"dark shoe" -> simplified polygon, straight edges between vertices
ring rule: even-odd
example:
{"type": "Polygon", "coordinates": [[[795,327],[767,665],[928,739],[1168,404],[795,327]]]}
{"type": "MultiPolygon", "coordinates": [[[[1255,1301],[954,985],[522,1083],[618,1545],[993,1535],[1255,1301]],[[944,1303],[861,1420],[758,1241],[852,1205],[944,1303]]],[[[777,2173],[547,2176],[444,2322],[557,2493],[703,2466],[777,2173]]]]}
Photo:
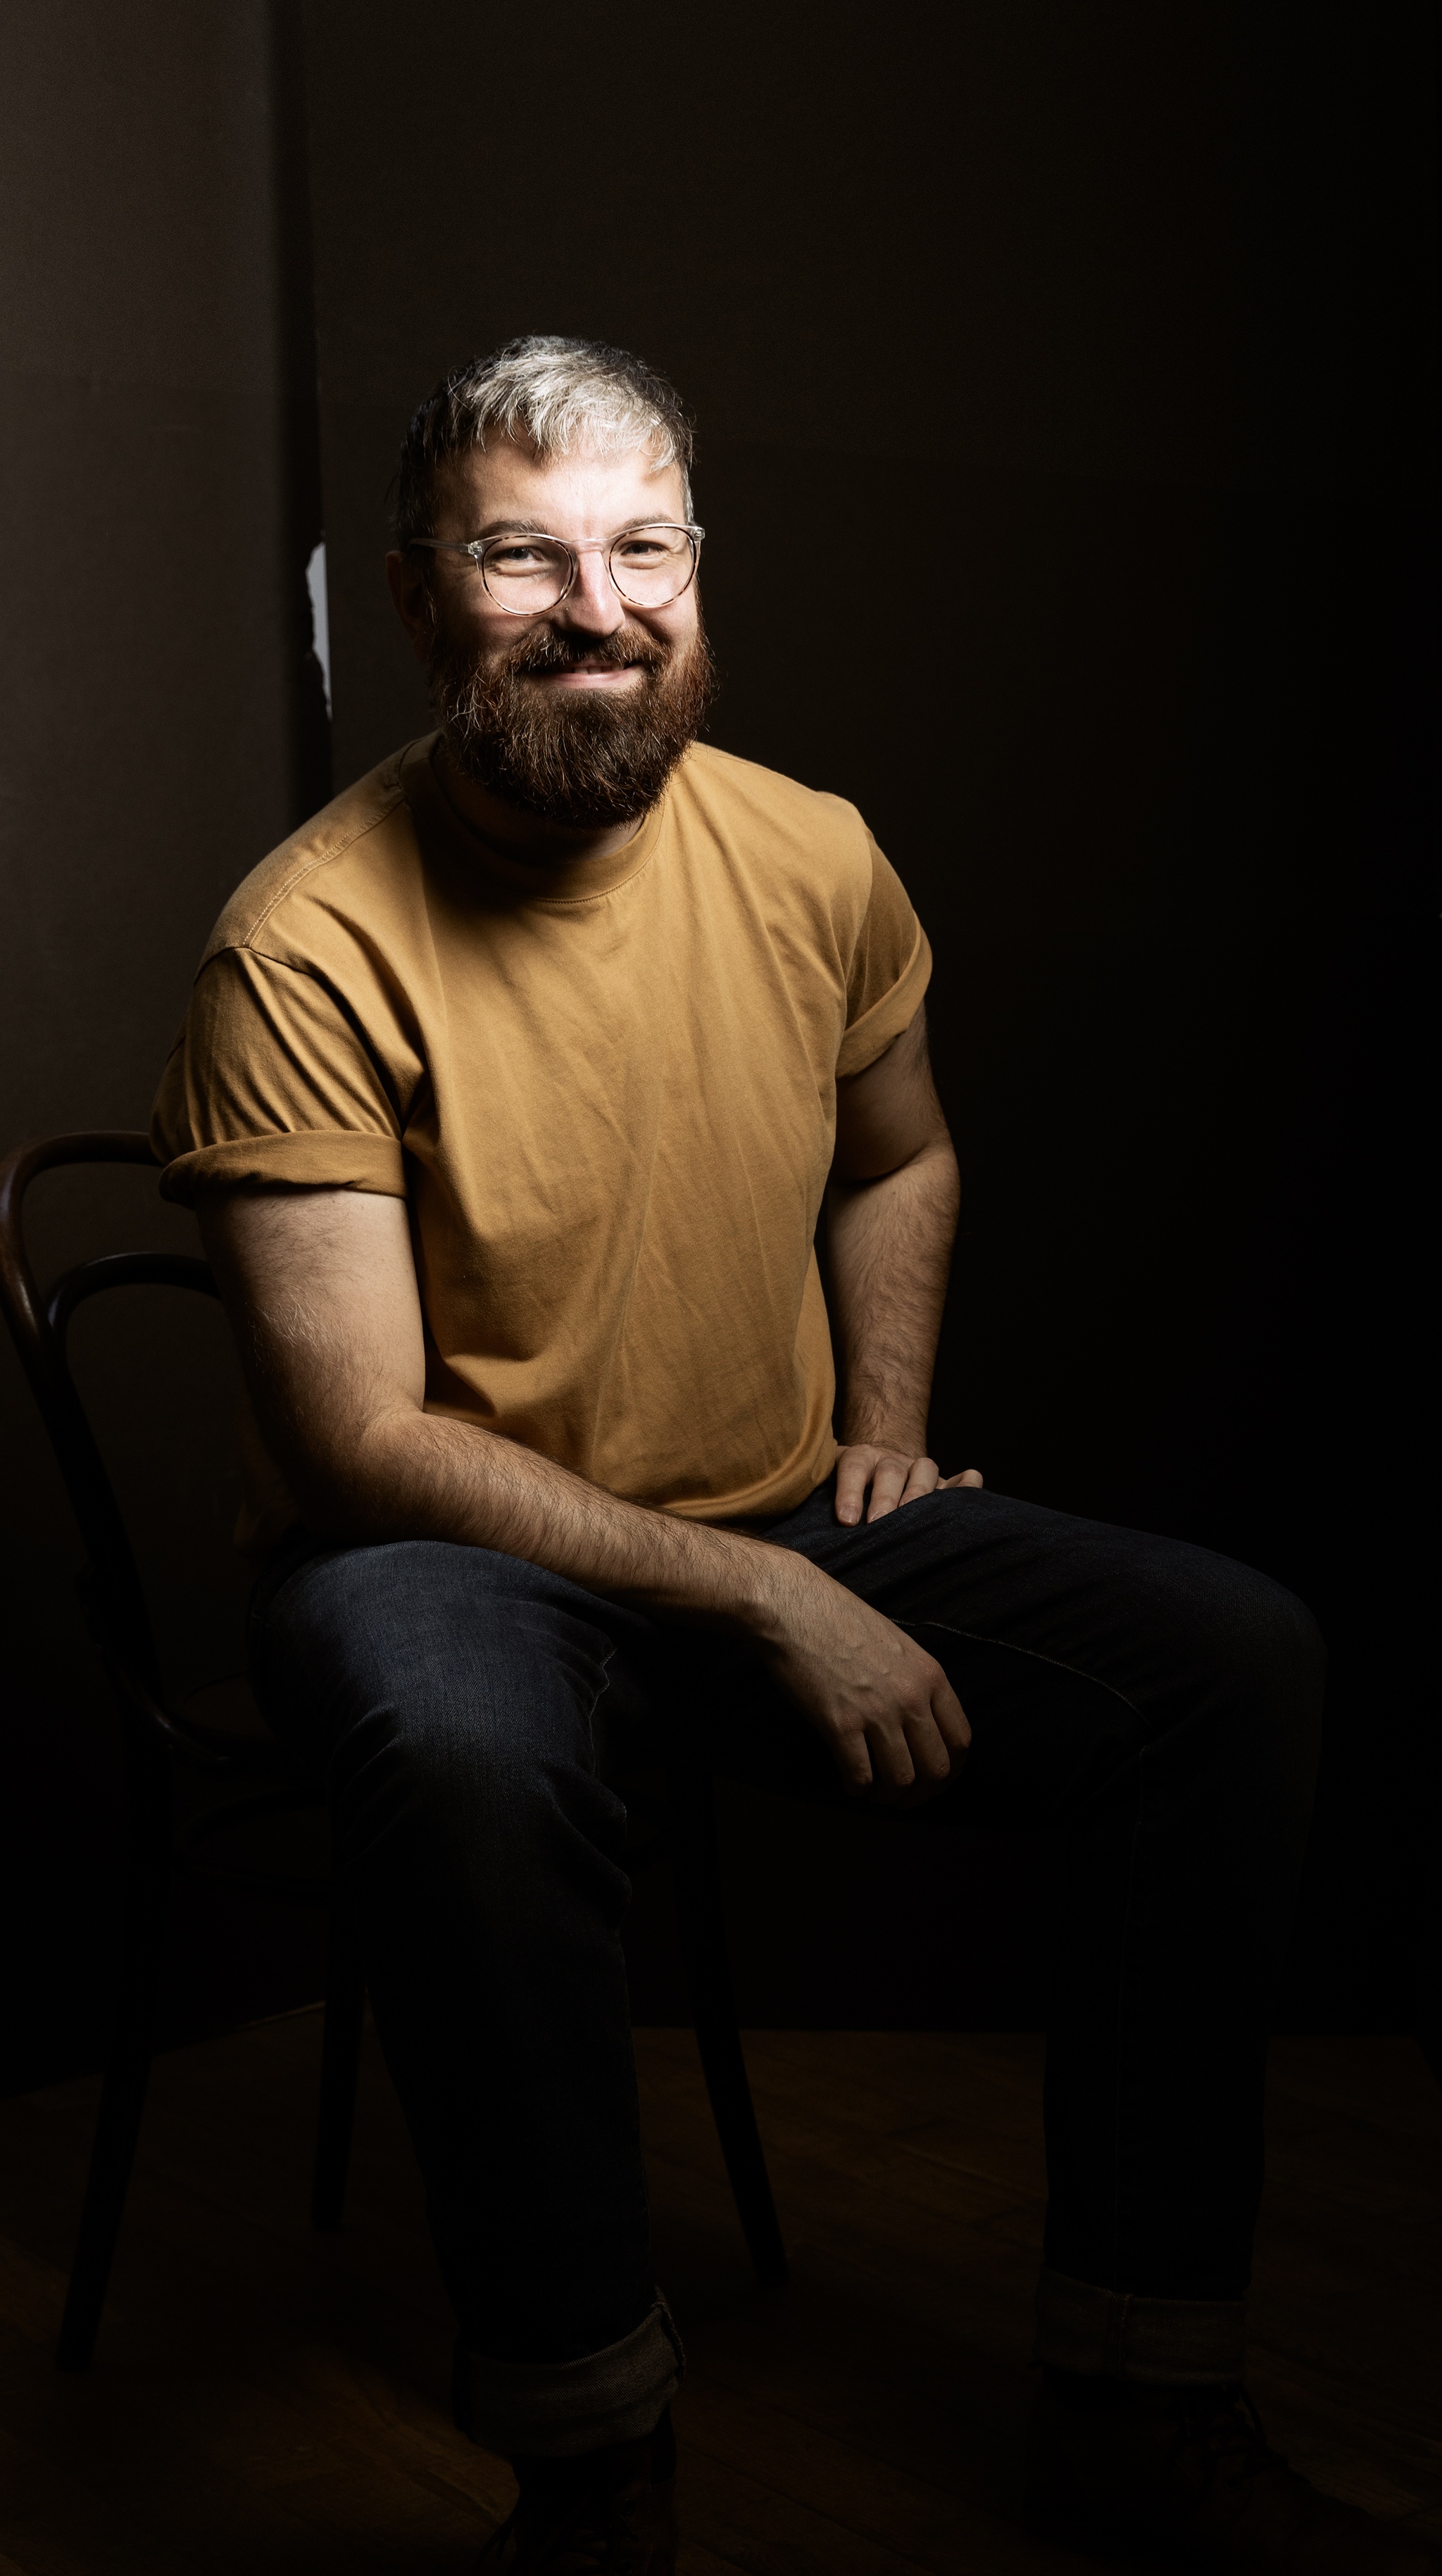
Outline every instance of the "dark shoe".
{"type": "Polygon", "coordinates": [[[1036,2397],[1028,2440],[1026,2498],[1028,2518],[1039,2534],[1073,2548],[1154,2555],[1189,2569],[1239,2576],[1442,2576],[1442,2553],[1427,2539],[1324,2495],[1269,2448],[1253,2405],[1241,2388],[1159,2389],[1082,2381],[1048,2371],[1036,2397]]]}
{"type": "Polygon", "coordinates": [[[674,2504],[675,2445],[668,2412],[651,2436],[571,2459],[521,2458],[513,2463],[521,2491],[516,2508],[482,2551],[478,2569],[500,2576],[674,2576],[677,2546],[674,2504]]]}

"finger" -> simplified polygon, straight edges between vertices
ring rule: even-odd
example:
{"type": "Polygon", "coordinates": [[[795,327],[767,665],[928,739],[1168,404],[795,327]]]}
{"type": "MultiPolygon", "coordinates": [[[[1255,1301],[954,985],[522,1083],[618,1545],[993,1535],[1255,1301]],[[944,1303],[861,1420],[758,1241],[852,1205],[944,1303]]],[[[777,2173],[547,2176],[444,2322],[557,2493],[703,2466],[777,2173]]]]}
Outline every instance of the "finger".
{"type": "Polygon", "coordinates": [[[931,1711],[927,1709],[909,1716],[904,1722],[906,1738],[916,1780],[919,1785],[932,1789],[945,1785],[952,1775],[952,1755],[931,1711]]]}
{"type": "Polygon", "coordinates": [[[902,1506],[921,1496],[935,1491],[940,1481],[939,1469],[935,1461],[923,1455],[913,1460],[900,1501],[902,1506]]]}
{"type": "Polygon", "coordinates": [[[942,1739],[953,1753],[964,1753],[972,1742],[972,1731],[962,1705],[945,1674],[938,1665],[930,1696],[931,1714],[942,1739]]]}
{"type": "Polygon", "coordinates": [[[858,1446],[843,1449],[838,1460],[835,1515],[838,1522],[851,1526],[860,1521],[867,1487],[877,1455],[873,1449],[858,1446]]]}
{"type": "Polygon", "coordinates": [[[848,1732],[831,1736],[830,1749],[840,1774],[843,1795],[854,1800],[871,1794],[874,1785],[872,1761],[865,1736],[859,1732],[848,1732]]]}
{"type": "Polygon", "coordinates": [[[873,1722],[865,1731],[872,1776],[871,1798],[874,1803],[891,1803],[913,1787],[916,1775],[906,1729],[898,1716],[873,1722]]]}
{"type": "Polygon", "coordinates": [[[911,1462],[892,1453],[882,1453],[872,1473],[871,1501],[866,1520],[871,1523],[895,1510],[899,1505],[908,1476],[911,1462]]]}
{"type": "Polygon", "coordinates": [[[983,1487],[984,1481],[981,1471],[970,1468],[950,1477],[940,1480],[942,1490],[962,1488],[978,1489],[983,1487]]]}

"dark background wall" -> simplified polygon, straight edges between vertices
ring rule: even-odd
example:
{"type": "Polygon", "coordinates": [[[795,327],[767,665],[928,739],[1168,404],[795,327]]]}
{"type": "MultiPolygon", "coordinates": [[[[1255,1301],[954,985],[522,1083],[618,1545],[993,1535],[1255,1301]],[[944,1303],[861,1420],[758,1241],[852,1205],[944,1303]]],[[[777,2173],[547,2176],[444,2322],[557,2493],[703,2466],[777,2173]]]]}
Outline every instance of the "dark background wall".
{"type": "MultiPolygon", "coordinates": [[[[7,143],[0,159],[0,500],[7,608],[1,629],[0,1135],[4,1144],[68,1128],[142,1126],[210,924],[232,885],[315,802],[306,564],[304,406],[314,409],[307,261],[296,261],[296,67],[264,0],[178,8],[171,0],[60,0],[5,15],[0,42],[7,143]]],[[[93,2061],[104,2023],[115,1916],[119,1785],[108,1705],[76,1612],[74,1530],[6,1336],[0,1335],[0,1612],[5,1640],[0,1748],[0,1889],[7,1974],[0,2083],[17,2084],[93,2061]]],[[[224,1327],[198,1301],[127,1296],[85,1311],[75,1348],[163,1615],[176,1687],[235,1659],[243,1577],[222,1536],[235,1499],[224,1327]]],[[[314,1987],[315,1956],[297,1957],[295,1925],[184,1907],[163,2024],[172,2033],[314,1987]]],[[[157,1242],[194,1250],[193,1227],[136,1172],[48,1177],[33,1193],[37,1253],[48,1274],[94,1251],[157,1242]]]]}
{"type": "MultiPolygon", "coordinates": [[[[1328,2027],[1416,2026],[1435,2014],[1437,1769],[1429,1688],[1421,1314],[1436,899],[1437,11],[1016,0],[940,10],[737,6],[676,21],[560,0],[546,14],[307,0],[303,44],[339,781],[427,721],[378,573],[393,456],[409,408],[443,367],[519,329],[581,330],[635,345],[674,375],[698,413],[706,604],[725,679],[716,740],[857,799],[911,888],[936,947],[933,1046],[966,1171],[966,1212],[936,1400],[937,1450],[1036,1500],[1202,1538],[1279,1574],[1317,1608],[1335,1658],[1329,1765],[1284,2016],[1328,2027]],[[903,532],[894,590],[866,582],[860,541],[878,525],[903,532]],[[796,531],[785,580],[773,576],[777,521],[796,531]]],[[[284,61],[258,11],[130,18],[123,47],[78,7],[71,36],[26,37],[39,140],[27,184],[35,319],[21,364],[93,386],[85,474],[121,524],[87,619],[38,558],[46,637],[11,631],[30,799],[15,849],[23,884],[39,885],[13,1128],[140,1116],[210,915],[300,794],[295,588],[313,485],[293,386],[303,257],[284,61]],[[173,385],[213,388],[183,466],[214,547],[157,545],[161,426],[173,385]],[[75,83],[107,140],[97,161],[72,113],[75,83]]],[[[743,2010],[760,2020],[1036,2021],[1045,1995],[1045,1851],[1037,1844],[979,1843],[960,1878],[854,1818],[804,1822],[753,1801],[728,1815],[743,2010]]],[[[75,469],[23,399],[26,526],[59,525],[75,469]]],[[[640,2009],[678,2008],[662,1897],[642,1896],[633,1947],[640,2009]]],[[[66,1540],[31,1442],[10,1493],[53,1583],[66,1540]]],[[[196,1563],[177,1604],[196,1636],[233,1579],[196,1563]]],[[[253,2001],[293,1992],[306,1966],[292,1951],[253,1973],[253,2001]]],[[[76,1724],[79,1661],[50,1698],[76,1724]]]]}

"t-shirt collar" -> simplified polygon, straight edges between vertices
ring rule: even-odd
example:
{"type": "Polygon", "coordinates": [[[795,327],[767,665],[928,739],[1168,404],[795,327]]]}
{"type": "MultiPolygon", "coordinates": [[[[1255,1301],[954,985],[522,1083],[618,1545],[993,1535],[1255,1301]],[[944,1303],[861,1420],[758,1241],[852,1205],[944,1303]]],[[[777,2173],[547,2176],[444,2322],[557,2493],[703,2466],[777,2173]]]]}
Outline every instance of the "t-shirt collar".
{"type": "Polygon", "coordinates": [[[570,904],[593,900],[610,893],[641,871],[652,854],[664,820],[665,793],[643,819],[632,838],[611,855],[541,864],[512,858],[462,818],[442,788],[434,757],[442,740],[438,731],[411,743],[402,756],[401,780],[422,846],[443,846],[453,858],[535,902],[570,904]]]}

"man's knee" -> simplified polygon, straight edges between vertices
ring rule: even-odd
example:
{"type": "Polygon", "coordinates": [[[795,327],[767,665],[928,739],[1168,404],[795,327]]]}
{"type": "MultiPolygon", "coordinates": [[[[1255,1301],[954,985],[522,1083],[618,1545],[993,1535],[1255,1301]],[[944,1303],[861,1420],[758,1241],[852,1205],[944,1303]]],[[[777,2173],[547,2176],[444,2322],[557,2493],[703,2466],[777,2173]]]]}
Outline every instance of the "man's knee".
{"type": "Polygon", "coordinates": [[[1215,1651],[1248,1687],[1251,1695],[1294,1708],[1300,1725],[1314,1727],[1319,1717],[1326,1658],[1322,1637],[1310,1610],[1286,1588],[1253,1568],[1230,1560],[1214,1559],[1221,1572],[1213,1588],[1215,1651]]]}
{"type": "Polygon", "coordinates": [[[268,1614],[259,1664],[281,1731],[298,1733],[327,1768],[339,1803],[395,1811],[419,1805],[446,1814],[515,1825],[566,1769],[595,1770],[591,1720],[604,1684],[611,1641],[581,1615],[566,1588],[528,1566],[483,1559],[480,1551],[420,1542],[339,1552],[309,1561],[280,1593],[268,1614]]]}
{"type": "Polygon", "coordinates": [[[1244,1769],[1271,1776],[1286,1807],[1303,1816],[1310,1811],[1320,1745],[1326,1652],[1312,1612],[1293,1594],[1264,1574],[1236,1561],[1188,1548],[1175,1595],[1178,1625],[1188,1636],[1202,1686],[1203,1724],[1221,1725],[1238,1786],[1244,1769]],[[1225,1725],[1225,1710],[1233,1712],[1235,1727],[1225,1725]]]}

